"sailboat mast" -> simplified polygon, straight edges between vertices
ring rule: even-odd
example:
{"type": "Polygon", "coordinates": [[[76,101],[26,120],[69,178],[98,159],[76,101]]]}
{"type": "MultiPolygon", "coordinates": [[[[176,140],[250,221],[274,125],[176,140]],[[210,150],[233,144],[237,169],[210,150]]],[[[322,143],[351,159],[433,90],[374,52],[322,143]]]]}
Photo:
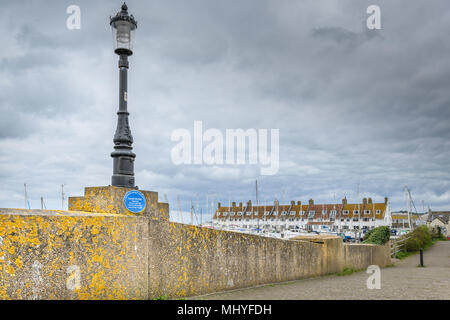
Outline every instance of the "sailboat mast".
{"type": "Polygon", "coordinates": [[[62,184],[61,187],[62,206],[62,210],[64,210],[64,201],[65,197],[64,190],[64,184],[62,184]]]}
{"type": "Polygon", "coordinates": [[[191,201],[190,216],[190,224],[193,225],[193,202],[191,197],[191,201]]]}
{"type": "Polygon", "coordinates": [[[258,182],[256,178],[255,188],[256,186],[256,200],[255,198],[256,202],[256,205],[258,205],[258,182]]]}
{"type": "Polygon", "coordinates": [[[183,222],[183,215],[181,210],[180,199],[178,195],[177,197],[177,201],[179,213],[179,217],[181,221],[182,224],[183,222]]]}
{"type": "Polygon", "coordinates": [[[25,182],[24,185],[24,193],[25,205],[25,209],[29,208],[28,207],[27,191],[27,186],[25,182]]]}

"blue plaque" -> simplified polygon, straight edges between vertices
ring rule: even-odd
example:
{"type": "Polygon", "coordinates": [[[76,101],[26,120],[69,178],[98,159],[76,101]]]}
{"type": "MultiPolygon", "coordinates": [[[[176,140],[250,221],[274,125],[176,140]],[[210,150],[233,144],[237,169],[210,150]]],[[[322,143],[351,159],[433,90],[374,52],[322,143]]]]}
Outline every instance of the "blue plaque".
{"type": "Polygon", "coordinates": [[[145,209],[146,205],[146,201],[145,197],[141,192],[134,190],[127,192],[125,196],[124,197],[124,203],[126,208],[130,211],[134,213],[139,213],[143,211],[145,209]]]}

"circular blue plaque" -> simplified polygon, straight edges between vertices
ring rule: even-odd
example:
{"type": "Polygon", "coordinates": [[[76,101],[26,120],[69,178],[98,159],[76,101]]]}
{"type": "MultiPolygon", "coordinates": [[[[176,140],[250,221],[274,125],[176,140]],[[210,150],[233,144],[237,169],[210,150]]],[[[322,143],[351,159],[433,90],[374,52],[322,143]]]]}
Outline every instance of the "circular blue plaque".
{"type": "Polygon", "coordinates": [[[138,213],[142,212],[145,208],[146,206],[146,202],[145,197],[141,192],[134,190],[127,192],[125,196],[124,197],[124,203],[126,208],[130,211],[134,213],[138,213]]]}

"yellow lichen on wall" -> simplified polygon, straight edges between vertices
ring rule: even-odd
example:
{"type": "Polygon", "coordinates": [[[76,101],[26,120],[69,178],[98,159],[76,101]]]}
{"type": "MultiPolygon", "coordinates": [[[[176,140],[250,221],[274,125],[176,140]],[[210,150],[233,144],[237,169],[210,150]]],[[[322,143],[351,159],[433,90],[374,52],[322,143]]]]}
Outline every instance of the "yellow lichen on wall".
{"type": "Polygon", "coordinates": [[[0,299],[48,299],[52,297],[60,299],[106,299],[143,298],[134,294],[138,292],[145,294],[147,283],[147,259],[143,250],[145,244],[139,243],[136,225],[140,220],[131,217],[99,215],[52,215],[0,214],[0,299]],[[144,278],[139,279],[138,274],[144,278]]]}
{"type": "MultiPolygon", "coordinates": [[[[217,230],[171,222],[155,221],[151,220],[149,225],[150,241],[149,245],[150,291],[151,297],[166,296],[176,298],[270,283],[313,277],[341,271],[349,261],[345,256],[345,247],[340,238],[336,237],[325,239],[317,243],[299,240],[291,241],[227,231],[217,230]]],[[[358,261],[366,266],[372,264],[377,256],[381,266],[388,264],[389,252],[383,252],[382,248],[378,248],[376,253],[366,246],[361,246],[358,261]]],[[[357,252],[350,254],[354,257],[357,252]]],[[[348,265],[353,266],[353,262],[348,265]]]]}
{"type": "Polygon", "coordinates": [[[135,191],[135,189],[129,188],[123,188],[111,186],[106,187],[91,187],[85,188],[85,195],[82,197],[69,197],[69,210],[74,211],[79,211],[97,213],[117,214],[135,216],[146,216],[154,219],[169,220],[169,209],[168,204],[158,202],[158,194],[155,192],[140,190],[140,192],[144,195],[146,203],[144,210],[138,213],[133,213],[127,209],[124,203],[124,197],[128,191],[135,191]]]}

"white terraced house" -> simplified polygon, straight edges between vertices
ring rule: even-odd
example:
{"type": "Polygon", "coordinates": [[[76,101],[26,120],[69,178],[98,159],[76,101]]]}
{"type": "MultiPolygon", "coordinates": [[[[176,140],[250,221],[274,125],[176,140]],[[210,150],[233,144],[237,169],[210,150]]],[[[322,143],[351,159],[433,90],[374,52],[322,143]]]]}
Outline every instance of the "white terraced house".
{"type": "Polygon", "coordinates": [[[383,203],[374,203],[371,198],[364,198],[361,204],[348,204],[345,197],[340,204],[315,204],[311,198],[307,204],[291,201],[291,205],[280,205],[277,200],[270,206],[263,205],[253,206],[250,200],[244,207],[241,202],[237,207],[234,201],[231,207],[224,207],[219,203],[213,218],[213,224],[218,227],[225,228],[230,227],[250,229],[261,229],[269,231],[300,230],[323,231],[327,230],[341,232],[359,230],[369,230],[381,226],[392,226],[392,220],[387,197],[383,203]]]}

